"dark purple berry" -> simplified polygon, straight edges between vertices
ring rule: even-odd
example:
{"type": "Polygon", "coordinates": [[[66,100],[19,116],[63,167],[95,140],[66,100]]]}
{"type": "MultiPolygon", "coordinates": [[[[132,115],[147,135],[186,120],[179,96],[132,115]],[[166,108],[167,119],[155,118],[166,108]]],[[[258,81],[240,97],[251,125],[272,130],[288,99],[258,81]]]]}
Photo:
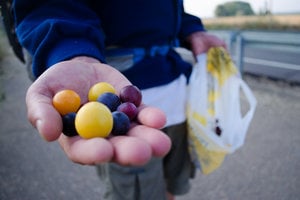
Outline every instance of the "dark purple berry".
{"type": "Polygon", "coordinates": [[[218,125],[215,129],[215,133],[219,136],[221,136],[222,132],[222,130],[218,125]]]}
{"type": "Polygon", "coordinates": [[[120,98],[122,102],[129,102],[133,103],[137,108],[141,103],[142,99],[142,95],[140,90],[135,86],[131,85],[128,85],[121,89],[120,94],[120,98]]]}
{"type": "Polygon", "coordinates": [[[134,120],[136,116],[138,111],[136,106],[133,103],[129,102],[126,102],[122,103],[122,104],[118,106],[117,111],[123,112],[124,113],[128,116],[130,120],[134,120]]]}
{"type": "Polygon", "coordinates": [[[214,121],[216,122],[215,133],[219,136],[221,136],[222,132],[222,130],[219,125],[219,120],[217,119],[214,121]]]}
{"type": "Polygon", "coordinates": [[[130,127],[130,120],[126,114],[122,112],[116,111],[115,110],[112,114],[113,118],[113,128],[111,134],[115,136],[121,135],[125,135],[129,129],[130,127]]]}
{"type": "Polygon", "coordinates": [[[75,136],[79,135],[78,134],[75,127],[75,121],[76,113],[72,113],[74,112],[70,113],[69,113],[63,116],[62,115],[63,127],[63,131],[62,129],[63,134],[69,137],[75,136]]]}
{"type": "Polygon", "coordinates": [[[121,104],[121,100],[120,99],[117,95],[113,93],[107,92],[108,93],[104,93],[98,97],[97,101],[104,104],[105,105],[109,108],[111,112],[115,111],[120,104],[121,104]]]}

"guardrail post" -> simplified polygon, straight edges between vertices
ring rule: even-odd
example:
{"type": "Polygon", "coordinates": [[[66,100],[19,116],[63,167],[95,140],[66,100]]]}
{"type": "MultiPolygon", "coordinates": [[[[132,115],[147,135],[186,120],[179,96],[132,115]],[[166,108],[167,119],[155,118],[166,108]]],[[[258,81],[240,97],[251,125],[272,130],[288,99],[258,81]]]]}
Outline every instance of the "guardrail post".
{"type": "Polygon", "coordinates": [[[234,44],[236,40],[236,37],[241,33],[238,31],[230,31],[229,36],[227,39],[226,44],[229,51],[231,55],[233,55],[234,49],[234,44]]]}
{"type": "Polygon", "coordinates": [[[245,42],[242,35],[240,34],[238,34],[236,40],[236,66],[237,64],[239,71],[240,69],[241,76],[243,73],[243,66],[244,50],[244,44],[245,42]]]}

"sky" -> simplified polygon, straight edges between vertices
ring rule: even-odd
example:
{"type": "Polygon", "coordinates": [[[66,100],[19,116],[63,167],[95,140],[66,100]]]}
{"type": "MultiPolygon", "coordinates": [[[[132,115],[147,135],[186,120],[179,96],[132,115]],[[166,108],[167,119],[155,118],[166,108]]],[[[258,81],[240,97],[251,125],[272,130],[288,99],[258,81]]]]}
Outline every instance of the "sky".
{"type": "MultiPolygon", "coordinates": [[[[298,0],[242,0],[240,1],[248,2],[251,6],[255,13],[259,13],[260,12],[258,11],[265,10],[266,5],[271,8],[271,10],[273,14],[280,13],[285,13],[296,12],[300,13],[300,1],[298,0]]],[[[193,14],[202,18],[207,18],[214,17],[214,11],[217,6],[217,5],[222,4],[226,2],[232,1],[234,0],[184,0],[185,5],[185,10],[189,13],[193,14]]]]}

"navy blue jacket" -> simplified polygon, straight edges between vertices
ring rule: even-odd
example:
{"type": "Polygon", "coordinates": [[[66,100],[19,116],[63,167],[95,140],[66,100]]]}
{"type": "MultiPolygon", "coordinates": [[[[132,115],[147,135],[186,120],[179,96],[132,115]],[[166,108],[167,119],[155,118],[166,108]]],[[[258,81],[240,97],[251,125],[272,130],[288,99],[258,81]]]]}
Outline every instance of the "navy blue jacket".
{"type": "MultiPolygon", "coordinates": [[[[147,1],[139,0],[52,0],[15,0],[13,3],[13,8],[16,24],[16,32],[21,44],[27,49],[32,56],[33,60],[33,73],[37,77],[53,64],[76,56],[83,55],[94,57],[105,63],[105,48],[113,45],[130,48],[141,47],[146,49],[156,45],[174,45],[177,38],[182,42],[190,34],[196,31],[205,31],[200,19],[196,17],[186,14],[183,9],[183,2],[179,0],[149,0],[147,1]]],[[[147,57],[124,73],[128,78],[131,81],[142,89],[165,84],[173,80],[181,74],[188,71],[189,65],[183,62],[180,58],[174,51],[170,50],[165,56],[161,56],[147,57]]]]}

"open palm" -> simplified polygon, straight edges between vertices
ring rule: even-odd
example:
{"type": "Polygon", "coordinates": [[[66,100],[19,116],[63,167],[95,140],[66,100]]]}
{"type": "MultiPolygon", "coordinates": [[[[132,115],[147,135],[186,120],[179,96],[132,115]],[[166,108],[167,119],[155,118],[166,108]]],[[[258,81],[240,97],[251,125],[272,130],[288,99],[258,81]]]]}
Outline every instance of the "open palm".
{"type": "Polygon", "coordinates": [[[113,85],[117,91],[130,83],[122,74],[110,66],[96,62],[88,62],[85,60],[76,59],[58,63],[47,70],[31,85],[27,92],[26,100],[29,120],[45,140],[50,141],[58,140],[69,159],[76,163],[85,164],[97,164],[112,161],[124,165],[141,165],[146,163],[153,156],[162,156],[166,155],[170,148],[171,144],[170,139],[162,132],[158,130],[164,126],[166,119],[164,114],[158,109],[144,105],[140,106],[137,119],[139,123],[132,126],[128,133],[128,136],[119,136],[108,139],[102,138],[83,139],[78,136],[72,137],[67,137],[62,134],[62,122],[60,114],[56,111],[52,105],[52,97],[59,91],[65,89],[70,89],[76,91],[80,96],[83,103],[87,102],[87,96],[89,88],[97,82],[104,81],[113,85]]]}

